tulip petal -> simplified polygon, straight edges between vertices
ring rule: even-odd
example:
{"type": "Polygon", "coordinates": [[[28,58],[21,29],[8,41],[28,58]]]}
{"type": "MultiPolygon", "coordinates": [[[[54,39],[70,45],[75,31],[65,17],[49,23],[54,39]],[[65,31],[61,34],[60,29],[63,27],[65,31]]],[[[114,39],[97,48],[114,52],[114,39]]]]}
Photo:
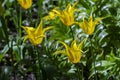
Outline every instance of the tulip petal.
{"type": "Polygon", "coordinates": [[[18,3],[25,9],[26,9],[30,8],[32,4],[32,0],[18,0],[18,3]]]}
{"type": "Polygon", "coordinates": [[[60,54],[61,54],[61,53],[66,55],[66,51],[64,50],[60,50],[55,52],[54,51],[53,55],[60,54]]]}

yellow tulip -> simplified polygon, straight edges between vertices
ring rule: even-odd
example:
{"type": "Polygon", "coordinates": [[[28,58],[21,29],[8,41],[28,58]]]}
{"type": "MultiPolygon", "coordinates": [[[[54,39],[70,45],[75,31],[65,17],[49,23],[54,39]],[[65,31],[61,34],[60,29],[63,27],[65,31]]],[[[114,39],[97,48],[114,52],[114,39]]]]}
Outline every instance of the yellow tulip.
{"type": "Polygon", "coordinates": [[[26,9],[30,8],[32,4],[32,0],[18,0],[19,4],[25,9],[26,9]]]}
{"type": "Polygon", "coordinates": [[[41,43],[43,39],[44,36],[45,38],[44,32],[45,34],[45,30],[46,31],[52,28],[53,27],[49,27],[42,29],[42,20],[39,25],[36,29],[32,27],[30,27],[22,26],[22,27],[25,31],[27,34],[24,38],[24,43],[28,38],[33,45],[37,45],[41,43]]]}
{"type": "Polygon", "coordinates": [[[71,44],[70,48],[67,44],[63,43],[65,42],[59,42],[61,43],[65,46],[65,50],[56,51],[55,54],[58,53],[62,53],[68,56],[68,59],[73,63],[78,63],[80,61],[82,54],[82,49],[81,51],[84,40],[77,46],[76,41],[75,39],[71,44]]]}
{"type": "Polygon", "coordinates": [[[57,15],[53,12],[49,12],[49,15],[42,18],[46,20],[52,20],[50,19],[54,20],[56,16],[57,15]]]}
{"type": "Polygon", "coordinates": [[[86,34],[90,35],[94,32],[95,28],[95,27],[99,22],[101,19],[104,19],[102,18],[96,18],[94,21],[91,15],[90,18],[89,17],[88,21],[83,18],[83,22],[78,23],[80,27],[81,27],[86,34]]]}
{"type": "Polygon", "coordinates": [[[59,17],[62,22],[63,23],[68,26],[72,26],[70,25],[74,24],[75,20],[74,22],[74,12],[77,10],[74,8],[77,3],[77,1],[73,6],[70,4],[68,4],[66,9],[61,11],[62,10],[58,10],[58,8],[53,9],[49,14],[46,19],[54,19],[57,15],[59,17]]]}
{"type": "Polygon", "coordinates": [[[59,16],[60,19],[65,25],[70,26],[73,24],[74,24],[74,17],[75,7],[74,9],[75,5],[75,3],[72,7],[71,4],[68,4],[66,9],[62,11],[60,11],[57,9],[53,9],[52,11],[58,16],[59,16]]]}

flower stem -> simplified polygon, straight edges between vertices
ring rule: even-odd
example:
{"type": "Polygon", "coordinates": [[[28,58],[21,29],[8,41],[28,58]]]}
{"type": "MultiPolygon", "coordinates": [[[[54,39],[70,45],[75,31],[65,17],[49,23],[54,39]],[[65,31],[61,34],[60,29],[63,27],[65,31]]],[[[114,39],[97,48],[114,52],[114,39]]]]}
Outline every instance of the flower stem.
{"type": "Polygon", "coordinates": [[[39,11],[38,15],[39,13],[40,20],[42,17],[42,8],[43,0],[38,0],[39,11]]]}
{"type": "Polygon", "coordinates": [[[22,11],[20,7],[20,9],[19,20],[19,34],[18,32],[19,36],[20,38],[21,36],[21,30],[22,18],[22,12],[20,11],[22,11]]]}
{"type": "Polygon", "coordinates": [[[18,44],[21,44],[21,37],[22,33],[21,29],[22,21],[22,11],[20,6],[20,9],[19,18],[16,19],[20,19],[18,21],[18,29],[17,27],[18,31],[18,36],[17,40],[18,44]]]}
{"type": "Polygon", "coordinates": [[[70,31],[72,35],[73,40],[74,40],[74,36],[72,28],[70,26],[70,31]]]}
{"type": "Polygon", "coordinates": [[[81,80],[80,76],[80,72],[79,67],[77,67],[78,79],[79,80],[81,80]]]}
{"type": "MultiPolygon", "coordinates": [[[[37,53],[38,65],[38,80],[41,80],[41,76],[40,69],[41,66],[40,61],[40,55],[41,54],[37,53]]],[[[38,50],[37,49],[37,51],[38,51],[38,50]]]]}
{"type": "Polygon", "coordinates": [[[83,64],[81,63],[76,63],[75,66],[77,70],[77,74],[78,80],[82,80],[83,78],[83,64]],[[81,72],[80,70],[81,68],[81,72]]]}
{"type": "MultiPolygon", "coordinates": [[[[95,80],[97,80],[97,73],[96,74],[95,61],[96,61],[96,56],[98,55],[96,53],[93,54],[94,56],[93,56],[93,60],[92,60],[94,65],[93,68],[94,67],[94,72],[95,72],[95,80]]],[[[93,45],[92,46],[93,42],[92,41],[93,36],[90,37],[90,44],[92,44],[90,45],[90,50],[91,52],[90,53],[94,53],[92,52],[93,49],[92,47],[93,45]]],[[[91,54],[92,55],[92,54],[91,54]]],[[[92,56],[91,56],[92,57],[92,56]]],[[[92,65],[92,64],[91,65],[92,65]]]]}
{"type": "Polygon", "coordinates": [[[35,69],[36,73],[35,71],[36,80],[41,80],[41,74],[40,70],[41,72],[40,65],[41,67],[40,60],[40,55],[38,51],[38,47],[36,46],[34,46],[36,57],[35,55],[36,60],[35,63],[36,61],[35,65],[35,69]],[[38,61],[38,62],[37,63],[37,61],[38,61]]]}

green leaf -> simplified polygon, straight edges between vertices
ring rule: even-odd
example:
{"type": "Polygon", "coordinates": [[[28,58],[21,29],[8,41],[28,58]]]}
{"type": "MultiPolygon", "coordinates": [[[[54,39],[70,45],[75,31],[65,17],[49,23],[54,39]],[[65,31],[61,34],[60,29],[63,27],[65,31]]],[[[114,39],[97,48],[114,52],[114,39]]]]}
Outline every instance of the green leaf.
{"type": "Polygon", "coordinates": [[[8,45],[6,45],[0,53],[0,62],[2,59],[8,51],[9,49],[8,45]]]}
{"type": "Polygon", "coordinates": [[[100,61],[96,63],[96,67],[108,67],[114,65],[116,63],[109,61],[104,60],[100,61]]]}

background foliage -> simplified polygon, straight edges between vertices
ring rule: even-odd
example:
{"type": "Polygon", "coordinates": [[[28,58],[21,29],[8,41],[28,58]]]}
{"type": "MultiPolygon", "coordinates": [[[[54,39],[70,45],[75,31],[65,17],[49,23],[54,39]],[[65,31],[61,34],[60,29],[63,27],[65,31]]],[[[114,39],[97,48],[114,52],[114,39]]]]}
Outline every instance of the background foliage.
{"type": "Polygon", "coordinates": [[[3,80],[35,80],[36,76],[34,75],[36,74],[35,67],[35,62],[39,60],[36,57],[36,49],[39,53],[40,64],[41,74],[42,80],[78,80],[78,78],[82,80],[119,80],[120,78],[120,20],[120,1],[118,0],[33,0],[33,3],[31,8],[27,10],[25,10],[18,4],[17,0],[1,0],[0,3],[0,79],[3,80]],[[104,17],[108,16],[108,17],[102,20],[99,25],[97,25],[95,30],[93,34],[89,36],[84,33],[79,27],[78,25],[74,25],[70,28],[72,28],[72,33],[69,28],[64,25],[58,18],[54,21],[52,20],[44,21],[44,26],[54,25],[54,29],[47,32],[46,33],[47,36],[44,39],[41,45],[39,45],[37,49],[31,44],[29,44],[29,41],[23,43],[23,36],[26,34],[20,26],[23,25],[30,26],[34,26],[36,27],[39,23],[42,17],[43,17],[49,14],[47,13],[52,10],[55,7],[59,7],[64,9],[67,5],[69,3],[73,4],[76,1],[78,1],[76,8],[80,9],[80,12],[75,12],[75,17],[76,21],[82,21],[82,16],[87,16],[87,18],[92,14],[94,18],[99,17],[104,17]],[[63,55],[56,55],[54,56],[51,54],[60,49],[59,45],[60,45],[57,41],[62,40],[60,41],[64,41],[69,44],[70,44],[73,37],[78,38],[78,42],[80,42],[83,38],[87,37],[88,38],[83,47],[83,53],[81,61],[77,64],[72,64],[72,63],[68,61],[67,57],[63,55]]]}

